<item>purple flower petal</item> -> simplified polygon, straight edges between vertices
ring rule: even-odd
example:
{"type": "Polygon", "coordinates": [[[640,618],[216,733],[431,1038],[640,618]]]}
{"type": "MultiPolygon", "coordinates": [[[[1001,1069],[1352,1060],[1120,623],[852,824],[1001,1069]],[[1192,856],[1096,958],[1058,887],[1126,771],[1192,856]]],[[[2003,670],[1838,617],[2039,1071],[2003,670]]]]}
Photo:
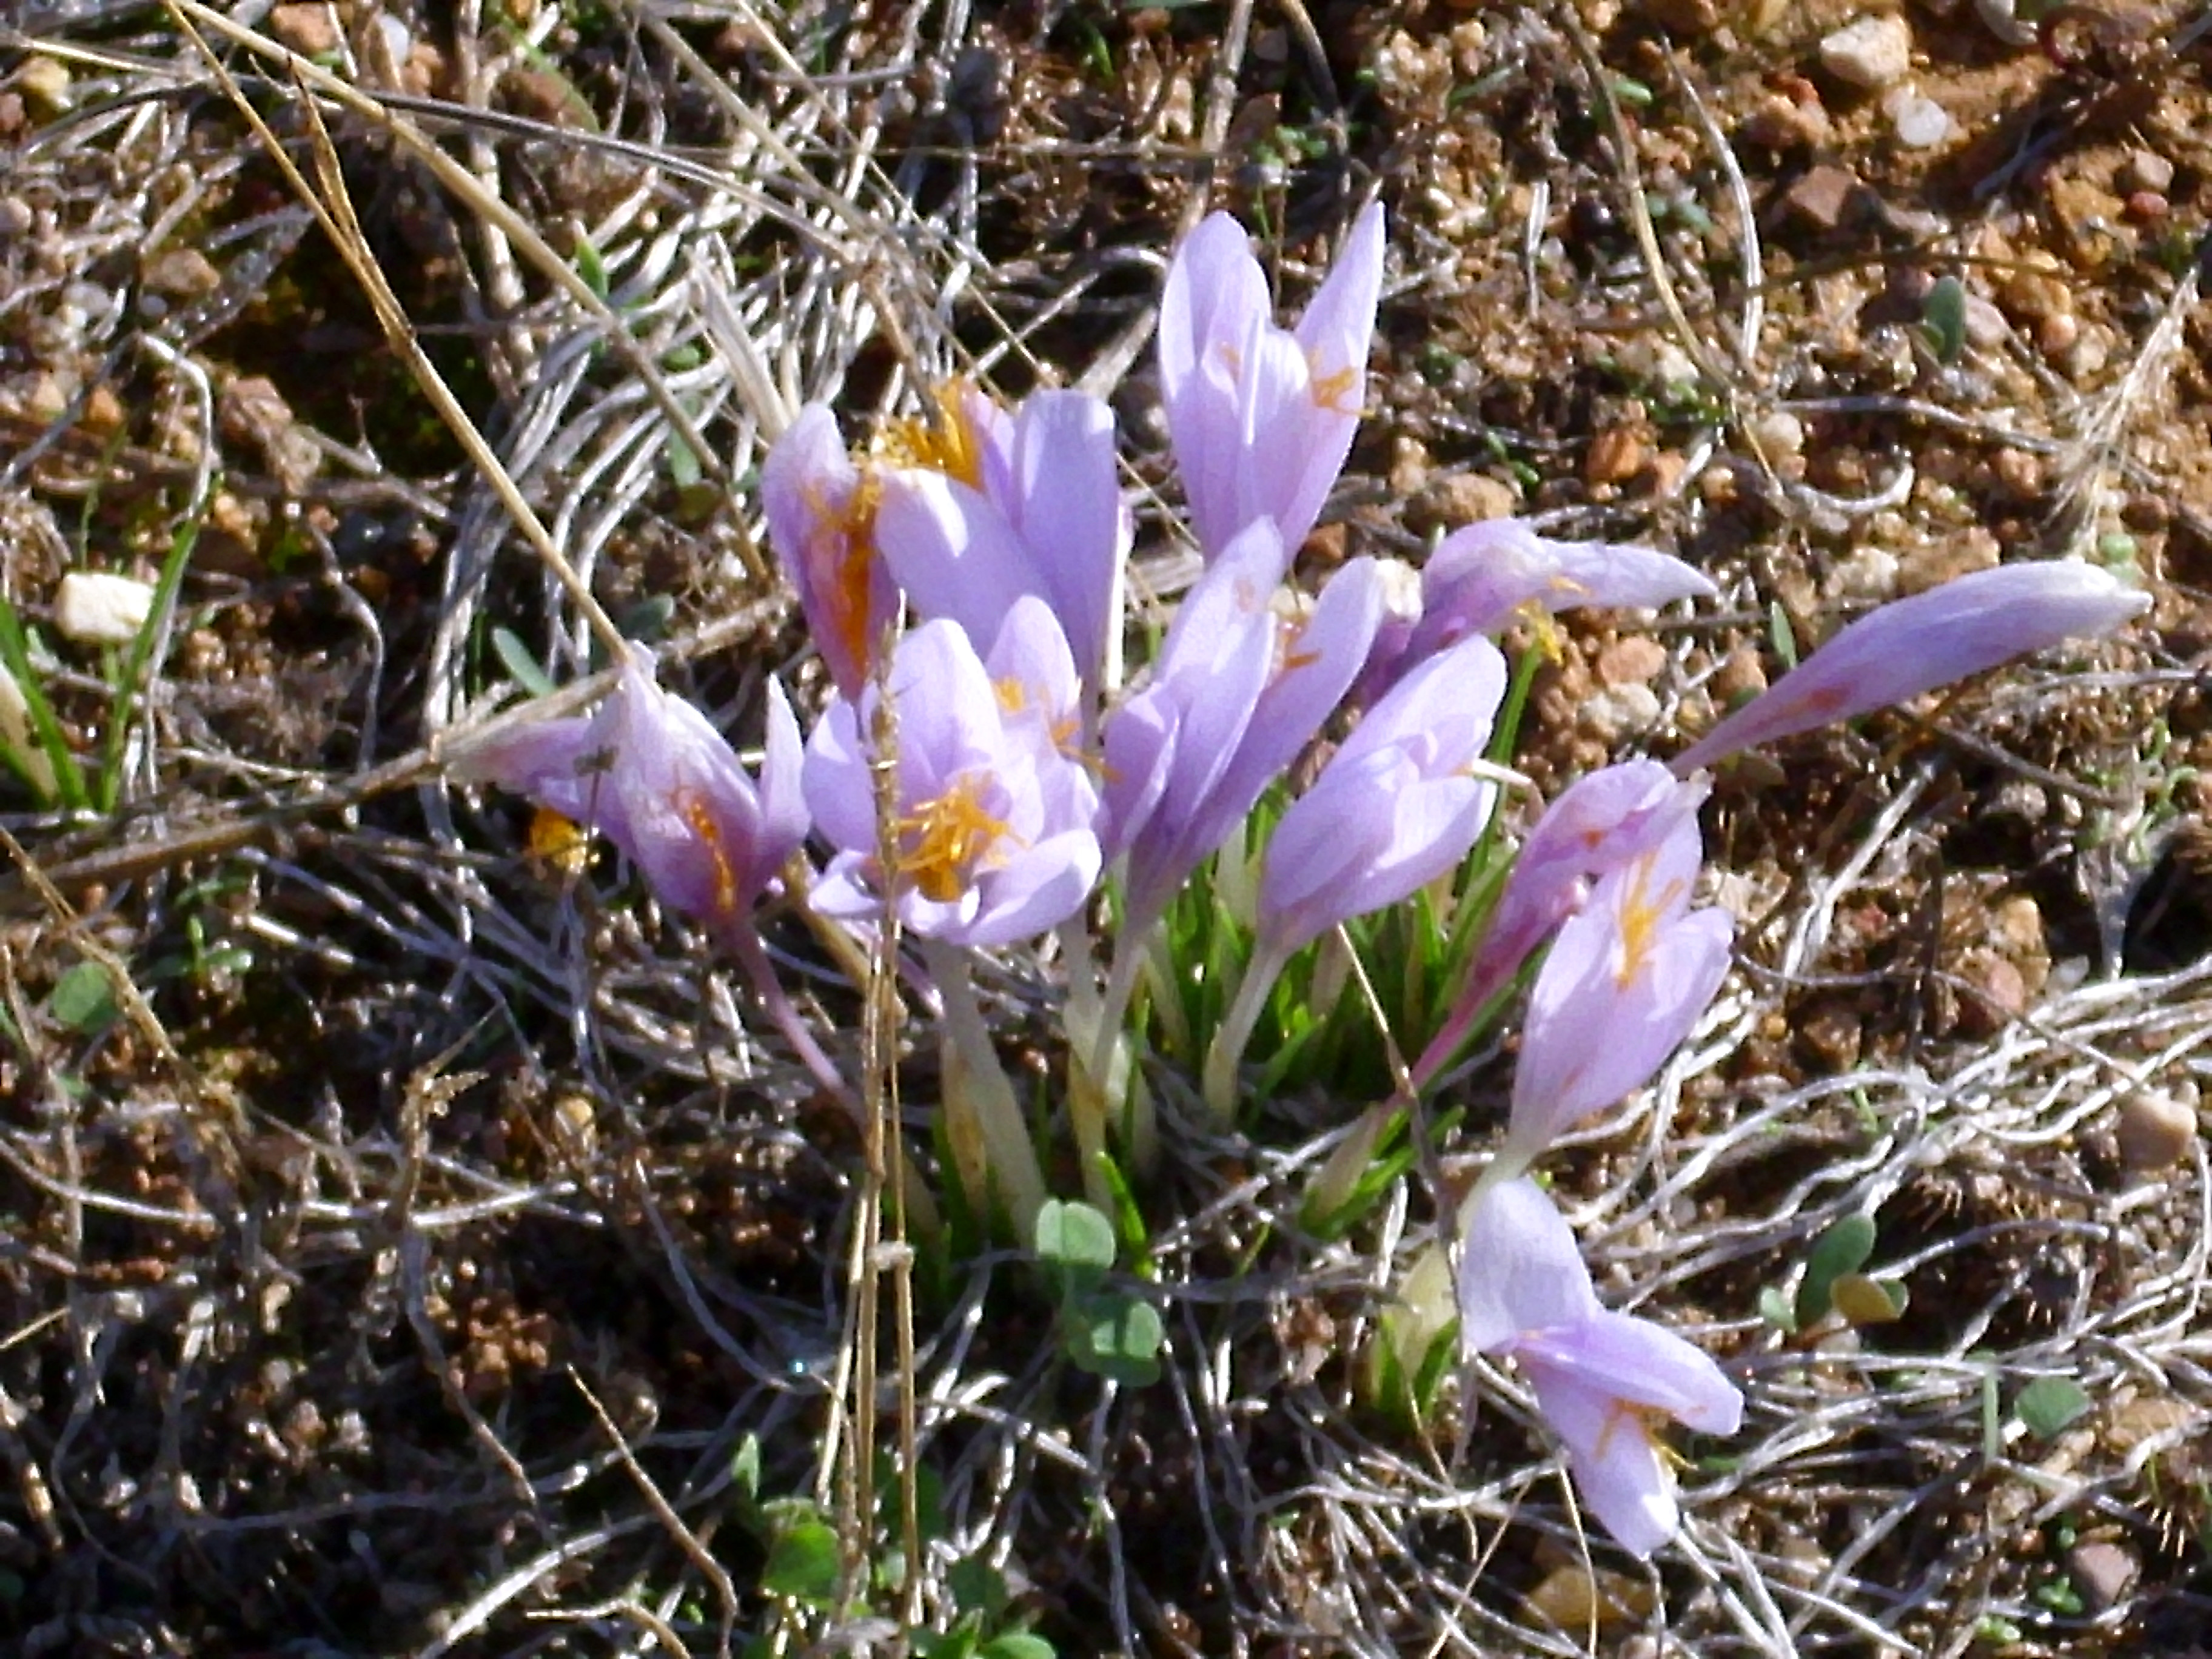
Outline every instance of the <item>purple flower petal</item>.
{"type": "Polygon", "coordinates": [[[1362,719],[1310,790],[1287,810],[1270,841],[1262,871],[1259,910],[1261,937],[1278,951],[1294,951],[1344,920],[1399,902],[1462,861],[1490,816],[1495,787],[1469,774],[1486,744],[1506,678],[1503,659],[1489,641],[1477,637],[1422,664],[1362,719]]]}
{"type": "Polygon", "coordinates": [[[1521,1158],[1532,1158],[1580,1119],[1614,1103],[1648,1080],[1692,1028],[1718,988],[1729,963],[1733,922],[1717,908],[1692,911],[1689,903],[1702,855],[1694,820],[1686,820],[1663,842],[1602,878],[1583,909],[1562,927],[1533,989],[1515,1075],[1508,1148],[1521,1158]]]}
{"type": "Polygon", "coordinates": [[[1259,517],[1275,520],[1287,561],[1310,532],[1349,450],[1364,395],[1364,368],[1380,289],[1385,238],[1381,209],[1372,204],[1362,215],[1294,335],[1272,323],[1265,279],[1234,220],[1212,215],[1176,252],[1162,299],[1158,349],[1163,391],[1172,442],[1200,546],[1212,558],[1259,517]]]}
{"type": "Polygon", "coordinates": [[[1502,1353],[1531,1331],[1576,1325],[1595,1316],[1601,1310],[1587,1269],[1568,1224],[1535,1183],[1523,1176],[1478,1191],[1462,1218],[1458,1285],[1462,1347],[1469,1353],[1502,1353]]]}
{"type": "Polygon", "coordinates": [[[2005,566],[1967,574],[1938,587],[1881,606],[1845,627],[1772,687],[1726,718],[1671,764],[1680,775],[1710,767],[1736,751],[1909,700],[1929,690],[2068,640],[2109,634],[2149,607],[2151,599],[2104,569],[2070,559],[2005,566]]]}
{"type": "Polygon", "coordinates": [[[833,415],[821,404],[808,404],[772,447],[762,467],[761,486],[771,544],[799,598],[813,641],[841,693],[856,697],[867,679],[874,649],[896,614],[896,591],[875,550],[871,492],[848,454],[833,415]]]}

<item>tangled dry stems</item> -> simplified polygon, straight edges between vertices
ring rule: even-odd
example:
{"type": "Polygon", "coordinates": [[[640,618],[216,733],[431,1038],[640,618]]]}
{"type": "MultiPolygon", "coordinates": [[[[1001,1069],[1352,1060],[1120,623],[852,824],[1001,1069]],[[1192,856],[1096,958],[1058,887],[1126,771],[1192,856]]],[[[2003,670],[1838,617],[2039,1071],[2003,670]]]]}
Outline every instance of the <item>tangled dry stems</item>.
{"type": "MultiPolygon", "coordinates": [[[[866,1178],[849,1133],[680,927],[617,896],[616,872],[526,869],[507,808],[449,790],[437,758],[495,714],[481,641],[510,628],[557,682],[587,676],[592,642],[560,580],[514,549],[500,480],[393,461],[392,427],[215,418],[199,398],[316,245],[308,209],[277,192],[211,65],[150,9],[40,24],[35,55],[70,64],[76,105],[18,143],[6,191],[35,206],[46,238],[14,261],[0,325],[40,365],[62,370],[58,409],[18,400],[9,591],[21,603],[87,550],[57,531],[57,507],[177,503],[218,456],[242,541],[290,527],[294,566],[209,573],[193,625],[220,642],[195,670],[183,652],[147,689],[121,831],[15,819],[21,880],[8,892],[3,1567],[27,1654],[212,1650],[252,1640],[297,1652],[716,1651],[758,1626],[827,1650],[878,1644],[888,1617],[823,1630],[754,1595],[732,1460],[749,1436],[774,1493],[812,1492],[834,1509],[848,1467],[824,1453],[854,1329],[843,1267],[866,1178]],[[41,1000],[70,961],[112,963],[125,1004],[155,963],[210,936],[251,945],[254,962],[148,983],[144,1016],[91,1037],[57,1023],[41,1000]],[[134,309],[127,279],[167,247],[196,246],[221,284],[191,304],[134,309]],[[373,604],[351,575],[364,554],[397,583],[373,604]],[[269,630],[292,605],[319,621],[288,646],[269,630]]],[[[1111,387],[1141,360],[1157,266],[1231,149],[1252,9],[1233,5],[1217,52],[1188,51],[1103,142],[1061,64],[1016,63],[987,22],[915,6],[840,32],[804,8],[465,9],[444,74],[416,88],[380,59],[374,7],[342,42],[335,69],[215,47],[313,176],[295,70],[322,106],[374,251],[435,264],[402,286],[425,339],[466,343],[503,480],[611,608],[673,592],[674,654],[741,730],[763,672],[805,671],[740,483],[801,398],[839,400],[852,422],[954,370],[1111,387]],[[680,443],[702,480],[726,488],[702,514],[670,487],[680,443]],[[552,112],[519,114],[518,76],[550,74],[552,112]],[[1087,204],[1054,201],[1068,178],[1104,178],[1087,204]],[[430,148],[453,166],[436,188],[420,172],[430,148]]],[[[1766,927],[1694,1046],[1628,1125],[1596,1131],[1568,1166],[1595,1267],[1615,1297],[1684,1323],[1726,1355],[1752,1400],[1747,1432],[1686,1474],[1690,1526],[1646,1621],[1669,1650],[1705,1655],[1965,1651],[1990,1617],[2049,1629],[2047,1570],[2018,1552],[2049,1522],[2180,1537],[2149,1579],[2163,1593],[2196,1559],[2196,1461],[2211,1405],[2198,1314],[2209,1184],[2200,1146],[2169,1181],[2129,1185],[2098,1147],[2114,1101],[2196,1076],[2205,974],[2089,974],[1984,1041],[1938,1040],[1795,1082],[1740,1057],[1809,987],[1882,981],[1838,940],[1838,918],[1940,851],[1945,760],[1908,769],[1860,817],[1856,843],[1792,884],[1769,860],[1741,872],[1766,927]],[[1939,1287],[1900,1330],[1793,1340],[1760,1322],[1755,1295],[1844,1216],[1897,1224],[1881,1272],[1939,1287]],[[1993,1442],[1984,1400],[2038,1376],[2072,1377],[2096,1409],[2048,1443],[2001,1417],[1993,1442]]],[[[912,1446],[942,1513],[914,1592],[931,1616],[955,1612],[951,1565],[979,1556],[1005,1568],[1065,1650],[1576,1654],[1589,1635],[1532,1619],[1524,1594],[1586,1547],[1525,1397],[1512,1377],[1478,1366],[1425,1437],[1363,1405],[1355,1358],[1429,1237],[1434,1206],[1418,1188],[1347,1241],[1324,1243],[1298,1223],[1305,1178],[1341,1129],[1329,1103],[1288,1102],[1257,1145],[1171,1114],[1157,1291],[1169,1318],[1166,1376],[1150,1390],[1071,1377],[1009,1260],[964,1263],[915,1329],[912,1446]]],[[[1999,411],[1802,379],[1805,319],[1769,302],[1760,215],[1718,118],[1685,75],[1686,124],[1716,167],[1737,260],[1731,283],[1650,223],[1601,284],[1735,318],[1682,479],[1732,468],[1786,532],[1778,548],[1914,501],[1911,460],[1855,497],[1775,475],[1751,418],[1843,415],[2056,458],[2100,523],[2127,434],[2171,395],[2165,376],[2196,299],[2185,280],[2160,310],[2133,373],[2087,400],[2045,378],[2045,400],[1999,411]]],[[[2086,754],[2129,811],[2170,786],[2136,759],[2185,687],[2125,663],[2093,687],[2102,735],[2046,732],[2014,749],[2055,779],[2086,754]]],[[[1687,486],[1649,507],[1656,528],[1720,548],[1733,621],[1764,627],[1779,554],[1720,535],[1687,486]]],[[[1465,251],[1416,211],[1402,216],[1407,316],[1461,302],[1465,251]]],[[[1477,280],[1550,310],[1534,196],[1477,280]]],[[[779,936],[794,982],[848,1027],[859,1006],[800,932],[779,936]]],[[[1512,11],[1498,23],[1528,62],[1575,60],[1565,20],[1512,11]]],[[[1326,233],[1357,192],[1340,173],[1266,200],[1326,233]]],[[[1664,720],[1717,659],[1705,632],[1670,638],[1664,720]]],[[[1609,185],[1615,151],[1559,155],[1546,191],[1609,185]]],[[[2139,1599],[2064,1626],[2071,1643],[2139,1638],[2139,1599]]],[[[1413,375],[1389,383],[1437,434],[1474,429],[1413,375]]],[[[1049,974],[1009,963],[1009,1012],[1049,994],[1049,974]]],[[[1158,477],[1139,395],[1133,485],[1158,477]]],[[[1608,509],[1554,502],[1546,522],[1589,528],[1608,509]]],[[[1175,550],[1154,547],[1142,574],[1171,589],[1175,550]]],[[[910,1085],[909,1139],[927,1142],[927,1098],[910,1085]]],[[[381,12],[425,37],[430,20],[394,3],[381,12]]]]}

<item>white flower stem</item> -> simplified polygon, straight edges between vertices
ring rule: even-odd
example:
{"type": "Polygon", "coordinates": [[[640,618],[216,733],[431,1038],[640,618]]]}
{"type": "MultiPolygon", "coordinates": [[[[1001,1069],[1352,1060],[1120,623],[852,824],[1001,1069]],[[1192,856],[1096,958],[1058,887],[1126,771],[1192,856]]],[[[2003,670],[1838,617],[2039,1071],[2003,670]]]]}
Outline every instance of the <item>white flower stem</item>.
{"type": "Polygon", "coordinates": [[[963,1182],[979,1213],[988,1216],[995,1195],[1012,1224],[1015,1237],[1025,1248],[1033,1242],[1036,1216],[1046,1196],[1043,1176],[1023,1112],[976,1002],[965,954],[936,939],[915,941],[942,999],[944,1012],[944,1109],[947,1134],[963,1182]]]}
{"type": "Polygon", "coordinates": [[[1204,1065],[1203,1091],[1217,1129],[1228,1130],[1235,1121],[1240,1064],[1260,1015],[1290,954],[1261,940],[1257,945],[1224,1018],[1215,1034],[1204,1065]]]}

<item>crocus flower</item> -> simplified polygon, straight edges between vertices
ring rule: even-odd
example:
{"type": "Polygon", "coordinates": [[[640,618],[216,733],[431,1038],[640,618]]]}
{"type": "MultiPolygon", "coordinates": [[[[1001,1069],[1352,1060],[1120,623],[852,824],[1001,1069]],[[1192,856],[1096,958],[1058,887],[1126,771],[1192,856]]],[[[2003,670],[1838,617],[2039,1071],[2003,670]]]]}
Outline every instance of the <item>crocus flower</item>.
{"type": "Polygon", "coordinates": [[[1426,1083],[1459,1047],[1473,1022],[1513,976],[1529,953],[1588,899],[1591,881],[1645,854],[1673,836],[1695,812],[1706,791],[1702,782],[1680,781],[1657,761],[1633,761],[1601,769],[1577,781],[1558,796],[1540,817],[1517,855],[1444,1025],[1412,1069],[1416,1085],[1426,1083]]]}
{"type": "Polygon", "coordinates": [[[807,405],[772,447],[762,466],[762,494],[771,545],[796,592],[813,641],[838,690],[848,698],[858,697],[868,679],[874,650],[895,617],[897,595],[890,574],[877,553],[875,531],[877,483],[849,457],[832,413],[819,404],[807,405]]]}
{"type": "Polygon", "coordinates": [[[1343,250],[1293,333],[1273,324],[1267,282],[1240,226],[1224,213],[1210,216],[1177,251],[1160,305],[1158,363],[1172,446],[1201,550],[1209,559],[1220,556],[1240,532],[1261,517],[1274,520],[1286,561],[1310,532],[1349,451],[1364,396],[1366,361],[1380,293],[1384,245],[1382,210],[1372,204],[1359,215],[1343,250]]]}
{"type": "Polygon", "coordinates": [[[1033,937],[1066,919],[1083,902],[1100,872],[1097,793],[1080,757],[1062,747],[1073,735],[1066,719],[1039,712],[1073,709],[1081,694],[1066,644],[1048,605],[1028,596],[1012,605],[987,663],[957,623],[944,619],[922,624],[901,639],[888,672],[896,728],[896,867],[887,874],[880,866],[873,773],[878,693],[872,684],[856,703],[840,698],[829,708],[806,746],[803,783],[819,830],[840,849],[815,890],[815,908],[838,917],[872,917],[889,896],[906,927],[926,939],[987,947],[1033,937]]]}
{"type": "Polygon", "coordinates": [[[769,680],[765,757],[757,786],[725,739],[699,710],[658,685],[649,654],[635,647],[612,691],[593,714],[528,725],[465,754],[459,763],[463,774],[521,793],[610,837],[636,867],[665,904],[725,933],[740,925],[807,835],[808,821],[800,788],[801,745],[795,720],[778,683],[769,680]]]}
{"type": "Polygon", "coordinates": [[[1148,684],[1116,711],[1104,727],[1109,853],[1126,856],[1126,927],[1139,934],[1156,920],[1182,881],[1245,819],[1266,788],[1308,744],[1340,700],[1365,657],[1382,608],[1379,574],[1372,560],[1356,560],[1339,569],[1302,623],[1290,623],[1274,609],[1281,544],[1272,521],[1262,520],[1243,530],[1183,600],[1148,684]]]}
{"type": "Polygon", "coordinates": [[[874,528],[883,560],[921,616],[955,620],[975,640],[994,639],[1014,599],[1030,594],[1047,601],[1061,625],[1084,684],[1101,691],[1118,640],[1121,576],[1133,526],[1117,484],[1113,416],[1103,401],[1077,391],[1047,390],[1032,394],[1010,414],[971,387],[956,387],[940,400],[940,428],[960,429],[952,438],[914,426],[919,464],[899,464],[897,442],[886,447],[874,528]]]}
{"type": "Polygon", "coordinates": [[[1260,890],[1259,921],[1263,949],[1292,952],[1343,921],[1395,903],[1461,863],[1491,815],[1496,786],[1476,774],[1506,682],[1503,656],[1489,640],[1476,636],[1425,660],[1364,715],[1312,785],[1285,813],[1267,848],[1260,890]]]}
{"type": "Polygon", "coordinates": [[[1931,590],[1882,605],[1840,630],[1774,686],[1729,715],[1671,763],[1684,776],[1742,750],[1905,701],[1941,685],[2069,639],[2106,635],[2148,608],[2151,599],[2106,570],[2074,559],[2014,564],[1973,573],[1931,590]]]}
{"type": "Polygon", "coordinates": [[[510,789],[607,836],[641,873],[664,903],[708,926],[718,944],[735,957],[793,1053],[833,1096],[851,1102],[851,1090],[784,992],[753,923],[753,908],[799,850],[809,830],[801,783],[803,751],[798,726],[779,683],[769,679],[764,757],[757,785],[725,740],[696,708],[658,685],[649,653],[634,646],[612,691],[591,716],[552,720],[521,727],[465,750],[455,762],[458,773],[510,789]]]}
{"type": "Polygon", "coordinates": [[[1619,1101],[1649,1079],[1690,1030],[1717,993],[1729,964],[1733,929],[1729,916],[1717,907],[1692,908],[1690,900],[1703,855],[1695,817],[1683,814],[1661,841],[1601,878],[1581,911],[1563,924],[1533,987],[1516,1069],[1507,1139],[1494,1165],[1498,1177],[1516,1173],[1574,1123],[1619,1101]]]}
{"type": "Polygon", "coordinates": [[[1373,696],[1403,669],[1472,634],[1497,635],[1517,616],[1534,611],[1547,616],[1571,609],[1592,607],[1651,608],[1686,597],[1711,595],[1716,590],[1708,578],[1672,556],[1631,544],[1556,540],[1540,536],[1521,520],[1498,518],[1467,525],[1439,541],[1422,567],[1420,615],[1391,659],[1378,655],[1362,681],[1362,690],[1373,696]]]}
{"type": "Polygon", "coordinates": [[[1210,1046],[1203,1078],[1204,1093],[1219,1123],[1233,1116],[1237,1067],[1269,990],[1294,952],[1340,921],[1399,902],[1463,860],[1492,810],[1496,785],[1476,775],[1506,677],[1502,656],[1491,641],[1478,636],[1425,662],[1365,714],[1308,791],[1290,806],[1275,829],[1263,860],[1258,903],[1258,938],[1243,979],[1210,1046]]]}
{"type": "Polygon", "coordinates": [[[1458,1277],[1462,1344],[1466,1352],[1514,1359],[1530,1384],[1541,1414],[1565,1445],[1571,1470],[1588,1508],[1622,1547],[1645,1559],[1674,1534],[1680,1523],[1674,1476],[1653,1429],[1668,1419],[1708,1435],[1731,1435],[1741,1425],[1742,1396],[1705,1352],[1652,1322],[1601,1308],[1571,1230],[1536,1184],[1522,1177],[1478,1189],[1462,1212],[1458,1277]]]}

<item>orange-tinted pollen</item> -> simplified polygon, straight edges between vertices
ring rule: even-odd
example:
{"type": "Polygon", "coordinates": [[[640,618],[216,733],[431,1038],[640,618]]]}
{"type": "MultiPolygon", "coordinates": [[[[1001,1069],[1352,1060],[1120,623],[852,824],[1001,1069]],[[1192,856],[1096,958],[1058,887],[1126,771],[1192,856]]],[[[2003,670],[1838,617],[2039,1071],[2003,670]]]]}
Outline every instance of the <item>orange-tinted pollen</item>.
{"type": "Polygon", "coordinates": [[[870,604],[875,551],[874,526],[880,485],[872,473],[864,468],[858,483],[840,503],[833,504],[817,489],[809,491],[808,504],[814,527],[805,562],[831,611],[830,625],[848,662],[865,668],[875,644],[870,635],[870,604]]]}
{"type": "Polygon", "coordinates": [[[902,847],[899,866],[927,900],[951,902],[969,886],[976,866],[988,857],[997,842],[1009,833],[1009,825],[985,810],[980,800],[983,781],[972,773],[962,775],[944,793],[899,822],[902,847]]]}
{"type": "Polygon", "coordinates": [[[730,860],[708,802],[694,792],[683,789],[674,799],[679,814],[696,836],[713,864],[714,874],[714,908],[717,916],[731,916],[738,907],[738,886],[737,873],[730,860]]]}
{"type": "Polygon", "coordinates": [[[884,433],[878,447],[884,459],[894,464],[935,471],[975,489],[981,488],[981,447],[980,437],[968,415],[965,382],[956,380],[933,392],[935,416],[901,419],[891,423],[884,433]]]}

